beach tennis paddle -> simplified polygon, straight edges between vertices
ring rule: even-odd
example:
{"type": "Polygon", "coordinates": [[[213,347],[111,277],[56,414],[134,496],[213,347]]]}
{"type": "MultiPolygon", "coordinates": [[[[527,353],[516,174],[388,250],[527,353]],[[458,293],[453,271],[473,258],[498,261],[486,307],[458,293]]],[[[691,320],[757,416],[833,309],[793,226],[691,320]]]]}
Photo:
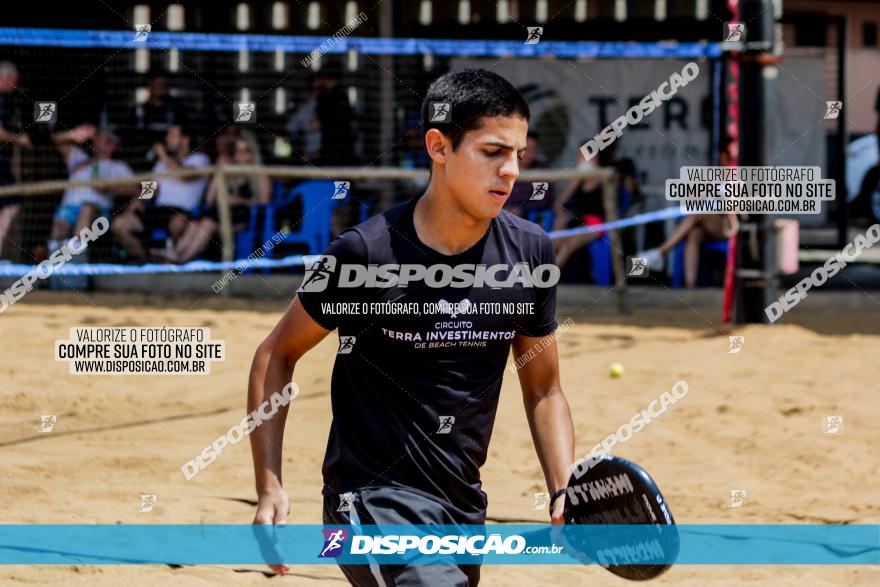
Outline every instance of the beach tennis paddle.
{"type": "Polygon", "coordinates": [[[575,552],[601,565],[618,576],[632,580],[647,580],[655,578],[669,569],[679,551],[679,536],[669,507],[653,479],[639,465],[619,457],[606,455],[600,459],[590,461],[592,465],[588,470],[576,469],[582,475],[572,474],[565,492],[566,500],[564,511],[566,541],[575,552]],[[577,525],[606,525],[606,529],[598,528],[590,532],[577,531],[577,525]]]}

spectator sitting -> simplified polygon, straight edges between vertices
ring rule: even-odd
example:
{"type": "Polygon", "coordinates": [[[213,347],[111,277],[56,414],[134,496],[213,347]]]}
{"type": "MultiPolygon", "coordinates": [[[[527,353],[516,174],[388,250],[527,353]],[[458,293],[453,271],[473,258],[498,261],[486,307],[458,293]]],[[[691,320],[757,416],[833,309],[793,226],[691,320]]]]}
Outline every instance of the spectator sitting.
{"type": "MultiPolygon", "coordinates": [[[[684,279],[685,287],[689,289],[696,288],[699,270],[701,249],[704,242],[727,239],[729,234],[738,230],[738,220],[736,214],[700,214],[686,216],[673,231],[667,240],[658,247],[637,253],[636,256],[645,257],[648,268],[652,271],[663,271],[665,264],[665,255],[673,250],[680,242],[685,241],[684,256],[684,279]]],[[[728,166],[734,164],[728,152],[729,141],[724,141],[719,157],[719,166],[728,166]]]]}
{"type": "MultiPolygon", "coordinates": [[[[218,230],[220,222],[217,200],[218,185],[215,177],[209,185],[205,200],[207,207],[199,219],[191,221],[168,259],[174,262],[184,263],[193,259],[202,254],[218,230]]],[[[234,232],[242,232],[250,219],[251,206],[270,203],[271,195],[271,183],[267,175],[247,176],[226,176],[232,225],[234,232]]],[[[262,163],[257,142],[252,137],[241,137],[235,140],[234,152],[230,155],[222,152],[217,164],[254,165],[258,166],[262,163]]]]}
{"type": "Polygon", "coordinates": [[[704,242],[726,239],[731,230],[736,231],[738,224],[735,214],[704,214],[686,216],[673,231],[671,235],[660,247],[640,252],[635,256],[645,257],[649,269],[653,271],[663,271],[665,263],[665,255],[673,250],[681,241],[685,241],[684,258],[684,281],[686,289],[696,288],[699,269],[700,250],[704,242]]]}
{"type": "MultiPolygon", "coordinates": [[[[564,191],[554,202],[554,231],[570,228],[599,225],[605,223],[605,209],[602,197],[602,182],[598,179],[590,178],[571,181],[564,191]]],[[[619,183],[617,189],[619,212],[625,211],[637,196],[638,190],[635,167],[631,159],[616,160],[617,143],[613,143],[598,154],[598,166],[603,168],[612,167],[617,170],[619,183]]],[[[576,251],[604,235],[604,231],[569,236],[554,240],[554,247],[556,251],[556,263],[561,269],[576,251]]],[[[587,161],[581,151],[578,160],[578,167],[582,169],[591,169],[596,167],[594,160],[587,161]]]]}
{"type": "MultiPolygon", "coordinates": [[[[16,183],[12,167],[12,150],[9,145],[31,149],[32,145],[29,136],[23,132],[15,132],[15,128],[20,126],[20,122],[14,118],[13,95],[18,85],[18,71],[13,63],[3,60],[0,64],[0,187],[16,183]]],[[[6,239],[6,235],[12,222],[20,210],[23,199],[17,195],[0,197],[0,251],[6,239]]]]}
{"type": "MultiPolygon", "coordinates": [[[[191,217],[200,206],[208,179],[203,176],[185,177],[158,177],[158,193],[154,206],[147,208],[142,200],[135,200],[113,221],[111,228],[116,238],[124,249],[137,259],[145,259],[146,253],[138,236],[146,230],[167,230],[172,242],[176,243],[184,233],[191,217]]],[[[184,129],[176,125],[169,128],[164,143],[154,143],[152,151],[158,159],[152,171],[159,174],[184,168],[201,168],[210,166],[210,159],[203,153],[190,151],[191,138],[184,129]]]]}
{"type": "Polygon", "coordinates": [[[242,125],[228,124],[221,129],[216,135],[211,146],[205,150],[207,155],[212,159],[220,163],[222,158],[230,158],[234,152],[236,141],[241,137],[242,131],[242,125]]]}
{"type": "MultiPolygon", "coordinates": [[[[90,124],[83,124],[69,131],[53,134],[52,139],[64,160],[71,181],[86,181],[92,179],[111,179],[132,176],[132,170],[126,163],[114,160],[113,156],[120,144],[118,137],[108,128],[97,128],[90,124]],[[86,150],[81,147],[91,140],[91,146],[86,150]]],[[[73,187],[66,190],[55,213],[48,245],[49,253],[59,248],[63,240],[80,232],[100,215],[110,218],[114,195],[134,195],[135,185],[121,185],[100,190],[92,187],[73,187]]]]}
{"type": "MultiPolygon", "coordinates": [[[[548,185],[541,198],[535,197],[541,195],[538,191],[537,193],[532,182],[516,181],[504,206],[510,211],[518,216],[525,217],[532,211],[549,209],[553,204],[553,192],[552,185],[548,185]]],[[[520,169],[539,168],[547,167],[541,155],[538,134],[529,130],[527,137],[527,149],[519,165],[520,169]]]]}

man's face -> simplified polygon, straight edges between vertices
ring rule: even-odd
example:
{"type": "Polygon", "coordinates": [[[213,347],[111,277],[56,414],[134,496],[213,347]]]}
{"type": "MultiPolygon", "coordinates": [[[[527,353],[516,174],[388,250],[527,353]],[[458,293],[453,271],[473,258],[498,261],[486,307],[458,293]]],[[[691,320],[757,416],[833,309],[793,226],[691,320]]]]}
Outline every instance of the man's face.
{"type": "Polygon", "coordinates": [[[500,213],[519,174],[519,160],[526,148],[528,122],[521,116],[483,118],[481,127],[467,132],[456,149],[450,152],[445,165],[444,176],[449,190],[457,202],[469,215],[479,219],[493,219],[500,213]]]}
{"type": "Polygon", "coordinates": [[[251,144],[244,140],[235,140],[235,148],[233,157],[236,164],[244,165],[253,163],[255,155],[252,150],[251,144]]]}
{"type": "Polygon", "coordinates": [[[0,77],[0,93],[4,94],[11,93],[14,91],[18,84],[18,75],[5,75],[0,77]]]}
{"type": "Polygon", "coordinates": [[[166,134],[165,141],[166,150],[170,153],[178,151],[180,145],[182,133],[181,131],[181,127],[177,126],[170,126],[166,134]]]}
{"type": "Polygon", "coordinates": [[[163,99],[169,95],[170,91],[170,87],[168,79],[162,76],[158,76],[149,81],[148,86],[150,93],[151,99],[163,99]]]}
{"type": "Polygon", "coordinates": [[[118,141],[102,132],[99,132],[94,136],[93,141],[94,149],[100,157],[111,159],[118,145],[118,141]]]}

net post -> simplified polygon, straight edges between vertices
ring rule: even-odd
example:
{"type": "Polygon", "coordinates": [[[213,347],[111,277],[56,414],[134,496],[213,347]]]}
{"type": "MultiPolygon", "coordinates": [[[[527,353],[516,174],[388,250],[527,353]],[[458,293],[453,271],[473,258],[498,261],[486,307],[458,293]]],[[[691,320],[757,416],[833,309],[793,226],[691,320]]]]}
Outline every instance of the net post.
{"type": "MultiPolygon", "coordinates": [[[[228,187],[225,174],[218,169],[215,176],[217,189],[218,213],[220,224],[220,231],[222,250],[222,260],[226,262],[234,260],[235,256],[229,199],[228,187]]],[[[221,292],[222,297],[227,297],[231,296],[231,288],[225,286],[221,292]]]]}
{"type": "MultiPolygon", "coordinates": [[[[608,229],[611,246],[612,266],[617,293],[618,311],[622,314],[628,314],[629,312],[626,301],[626,279],[624,265],[622,245],[618,229],[608,229]]],[[[607,223],[618,220],[616,201],[616,173],[609,172],[602,181],[602,199],[607,223]]]]}
{"type": "Polygon", "coordinates": [[[218,209],[220,224],[220,232],[222,248],[222,260],[226,262],[234,260],[235,255],[229,203],[229,198],[228,187],[225,174],[218,170],[215,177],[217,187],[218,209]]]}

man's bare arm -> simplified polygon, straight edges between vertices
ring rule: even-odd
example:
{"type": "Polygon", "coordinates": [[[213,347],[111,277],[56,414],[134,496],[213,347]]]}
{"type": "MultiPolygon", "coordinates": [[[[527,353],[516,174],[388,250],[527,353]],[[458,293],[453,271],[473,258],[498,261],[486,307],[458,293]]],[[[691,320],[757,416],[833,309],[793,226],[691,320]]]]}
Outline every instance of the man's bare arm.
{"type": "MultiPolygon", "coordinates": [[[[549,492],[566,487],[571,474],[570,467],[574,458],[574,441],[573,428],[569,406],[560,386],[556,339],[548,339],[543,343],[541,337],[528,337],[519,335],[514,341],[513,348],[516,358],[534,347],[539,352],[518,370],[525,409],[536,451],[544,473],[549,492]]],[[[563,524],[563,512],[565,500],[564,495],[557,499],[551,512],[551,522],[563,524]]]]}
{"type": "Polygon", "coordinates": [[[68,155],[70,151],[70,145],[73,143],[81,145],[94,136],[96,132],[95,126],[87,123],[85,123],[67,131],[58,132],[51,135],[52,140],[66,164],[68,155]]]}
{"type": "MultiPolygon", "coordinates": [[[[281,391],[291,380],[295,364],[306,352],[320,342],[329,332],[310,318],[296,297],[280,321],[257,349],[253,360],[249,378],[248,411],[252,411],[263,402],[268,400],[273,393],[281,391]]],[[[256,487],[260,502],[255,523],[276,523],[287,520],[287,511],[271,511],[263,506],[263,496],[275,493],[282,488],[281,457],[284,428],[289,406],[281,406],[276,416],[265,422],[251,433],[250,438],[255,469],[256,487]]]]}
{"type": "MultiPolygon", "coordinates": [[[[256,350],[249,378],[248,411],[251,412],[290,382],[296,362],[310,349],[320,342],[330,332],[312,321],[296,297],[280,321],[256,350]]],[[[258,504],[253,524],[286,524],[289,512],[289,498],[282,486],[282,476],[281,472],[283,436],[289,404],[281,405],[275,416],[264,422],[251,433],[250,437],[258,498],[258,504]]],[[[283,575],[290,569],[283,563],[269,565],[272,570],[283,575]]]]}

